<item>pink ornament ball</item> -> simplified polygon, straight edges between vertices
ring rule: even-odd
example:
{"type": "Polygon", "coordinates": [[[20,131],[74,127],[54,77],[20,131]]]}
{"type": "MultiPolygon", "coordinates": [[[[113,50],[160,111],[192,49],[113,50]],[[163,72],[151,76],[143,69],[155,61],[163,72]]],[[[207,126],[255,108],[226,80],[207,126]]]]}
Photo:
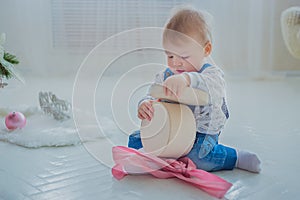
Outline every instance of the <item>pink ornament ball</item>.
{"type": "Polygon", "coordinates": [[[7,129],[12,130],[16,130],[14,129],[20,128],[20,129],[24,127],[26,124],[26,119],[24,115],[20,112],[12,112],[8,114],[5,119],[5,124],[7,128],[7,129]]]}

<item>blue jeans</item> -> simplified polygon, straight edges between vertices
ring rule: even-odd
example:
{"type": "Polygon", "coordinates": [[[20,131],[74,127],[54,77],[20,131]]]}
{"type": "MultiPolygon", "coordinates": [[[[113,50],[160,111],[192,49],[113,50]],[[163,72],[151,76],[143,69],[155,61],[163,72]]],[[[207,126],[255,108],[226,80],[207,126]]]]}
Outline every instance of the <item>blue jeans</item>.
{"type": "MultiPolygon", "coordinates": [[[[194,162],[198,169],[208,171],[231,170],[235,167],[235,165],[237,158],[237,154],[235,149],[219,144],[218,143],[218,135],[210,135],[197,132],[195,141],[193,146],[190,152],[186,156],[194,162]]],[[[143,147],[140,136],[140,131],[136,131],[129,136],[128,147],[139,149],[143,147]]]]}

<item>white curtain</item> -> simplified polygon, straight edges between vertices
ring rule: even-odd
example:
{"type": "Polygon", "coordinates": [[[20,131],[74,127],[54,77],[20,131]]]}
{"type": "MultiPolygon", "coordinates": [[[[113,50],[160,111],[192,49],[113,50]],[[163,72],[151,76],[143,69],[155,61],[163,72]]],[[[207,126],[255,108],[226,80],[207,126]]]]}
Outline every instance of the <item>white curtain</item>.
{"type": "Polygon", "coordinates": [[[264,76],[278,72],[283,73],[299,74],[300,66],[300,61],[291,56],[284,44],[282,37],[280,23],[280,16],[282,11],[292,6],[300,6],[300,0],[289,0],[285,1],[277,0],[246,0],[242,1],[230,0],[221,1],[213,0],[205,4],[199,0],[197,7],[208,10],[214,17],[214,55],[215,60],[225,68],[238,74],[248,74],[256,77],[264,76]]]}
{"type": "MultiPolygon", "coordinates": [[[[242,1],[236,0],[192,0],[188,1],[178,0],[155,0],[151,1],[145,0],[117,0],[113,1],[105,0],[29,0],[25,1],[13,0],[1,1],[0,14],[0,32],[7,33],[7,42],[5,47],[8,51],[16,54],[20,59],[23,73],[31,75],[52,75],[56,76],[69,74],[74,75],[86,55],[95,45],[114,34],[133,28],[151,26],[162,27],[166,21],[172,8],[177,5],[188,4],[212,14],[213,18],[213,59],[227,71],[238,74],[245,74],[253,76],[262,76],[281,71],[295,73],[300,69],[300,61],[291,56],[284,45],[280,28],[280,16],[282,11],[291,6],[300,6],[299,0],[246,0],[242,1]]],[[[121,45],[126,45],[127,41],[123,41],[121,45]]]]}

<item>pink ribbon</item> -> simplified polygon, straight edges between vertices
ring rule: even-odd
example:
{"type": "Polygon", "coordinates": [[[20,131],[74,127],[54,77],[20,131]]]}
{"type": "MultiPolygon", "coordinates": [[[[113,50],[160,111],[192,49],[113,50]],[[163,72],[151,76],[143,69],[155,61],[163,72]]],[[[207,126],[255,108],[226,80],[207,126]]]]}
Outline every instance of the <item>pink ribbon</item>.
{"type": "Polygon", "coordinates": [[[123,146],[116,146],[112,148],[113,158],[115,162],[115,165],[112,169],[112,173],[115,178],[119,180],[125,176],[129,174],[150,174],[155,177],[164,179],[169,178],[176,177],[184,181],[189,183],[215,197],[222,198],[230,188],[232,184],[221,178],[211,173],[209,173],[203,170],[197,169],[195,165],[189,158],[185,157],[178,159],[179,160],[161,158],[145,153],[138,151],[134,149],[123,146]]]}

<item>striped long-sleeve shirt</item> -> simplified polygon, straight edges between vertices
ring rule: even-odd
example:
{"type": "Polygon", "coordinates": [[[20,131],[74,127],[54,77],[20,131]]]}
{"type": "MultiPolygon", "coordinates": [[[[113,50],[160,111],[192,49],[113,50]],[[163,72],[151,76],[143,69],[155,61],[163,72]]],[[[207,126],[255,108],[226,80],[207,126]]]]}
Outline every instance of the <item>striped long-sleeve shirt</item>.
{"type": "MultiPolygon", "coordinates": [[[[202,106],[189,106],[192,110],[196,121],[197,131],[201,133],[209,134],[213,135],[218,134],[222,131],[226,122],[229,117],[229,114],[226,103],[226,90],[225,85],[224,74],[222,70],[218,67],[213,65],[204,64],[199,72],[185,72],[190,78],[191,82],[190,87],[202,90],[208,93],[209,97],[209,101],[208,105],[202,106]]],[[[153,84],[162,84],[167,77],[174,75],[169,68],[160,72],[156,75],[153,84]]],[[[144,100],[154,99],[149,93],[139,102],[139,106],[144,100]]]]}

